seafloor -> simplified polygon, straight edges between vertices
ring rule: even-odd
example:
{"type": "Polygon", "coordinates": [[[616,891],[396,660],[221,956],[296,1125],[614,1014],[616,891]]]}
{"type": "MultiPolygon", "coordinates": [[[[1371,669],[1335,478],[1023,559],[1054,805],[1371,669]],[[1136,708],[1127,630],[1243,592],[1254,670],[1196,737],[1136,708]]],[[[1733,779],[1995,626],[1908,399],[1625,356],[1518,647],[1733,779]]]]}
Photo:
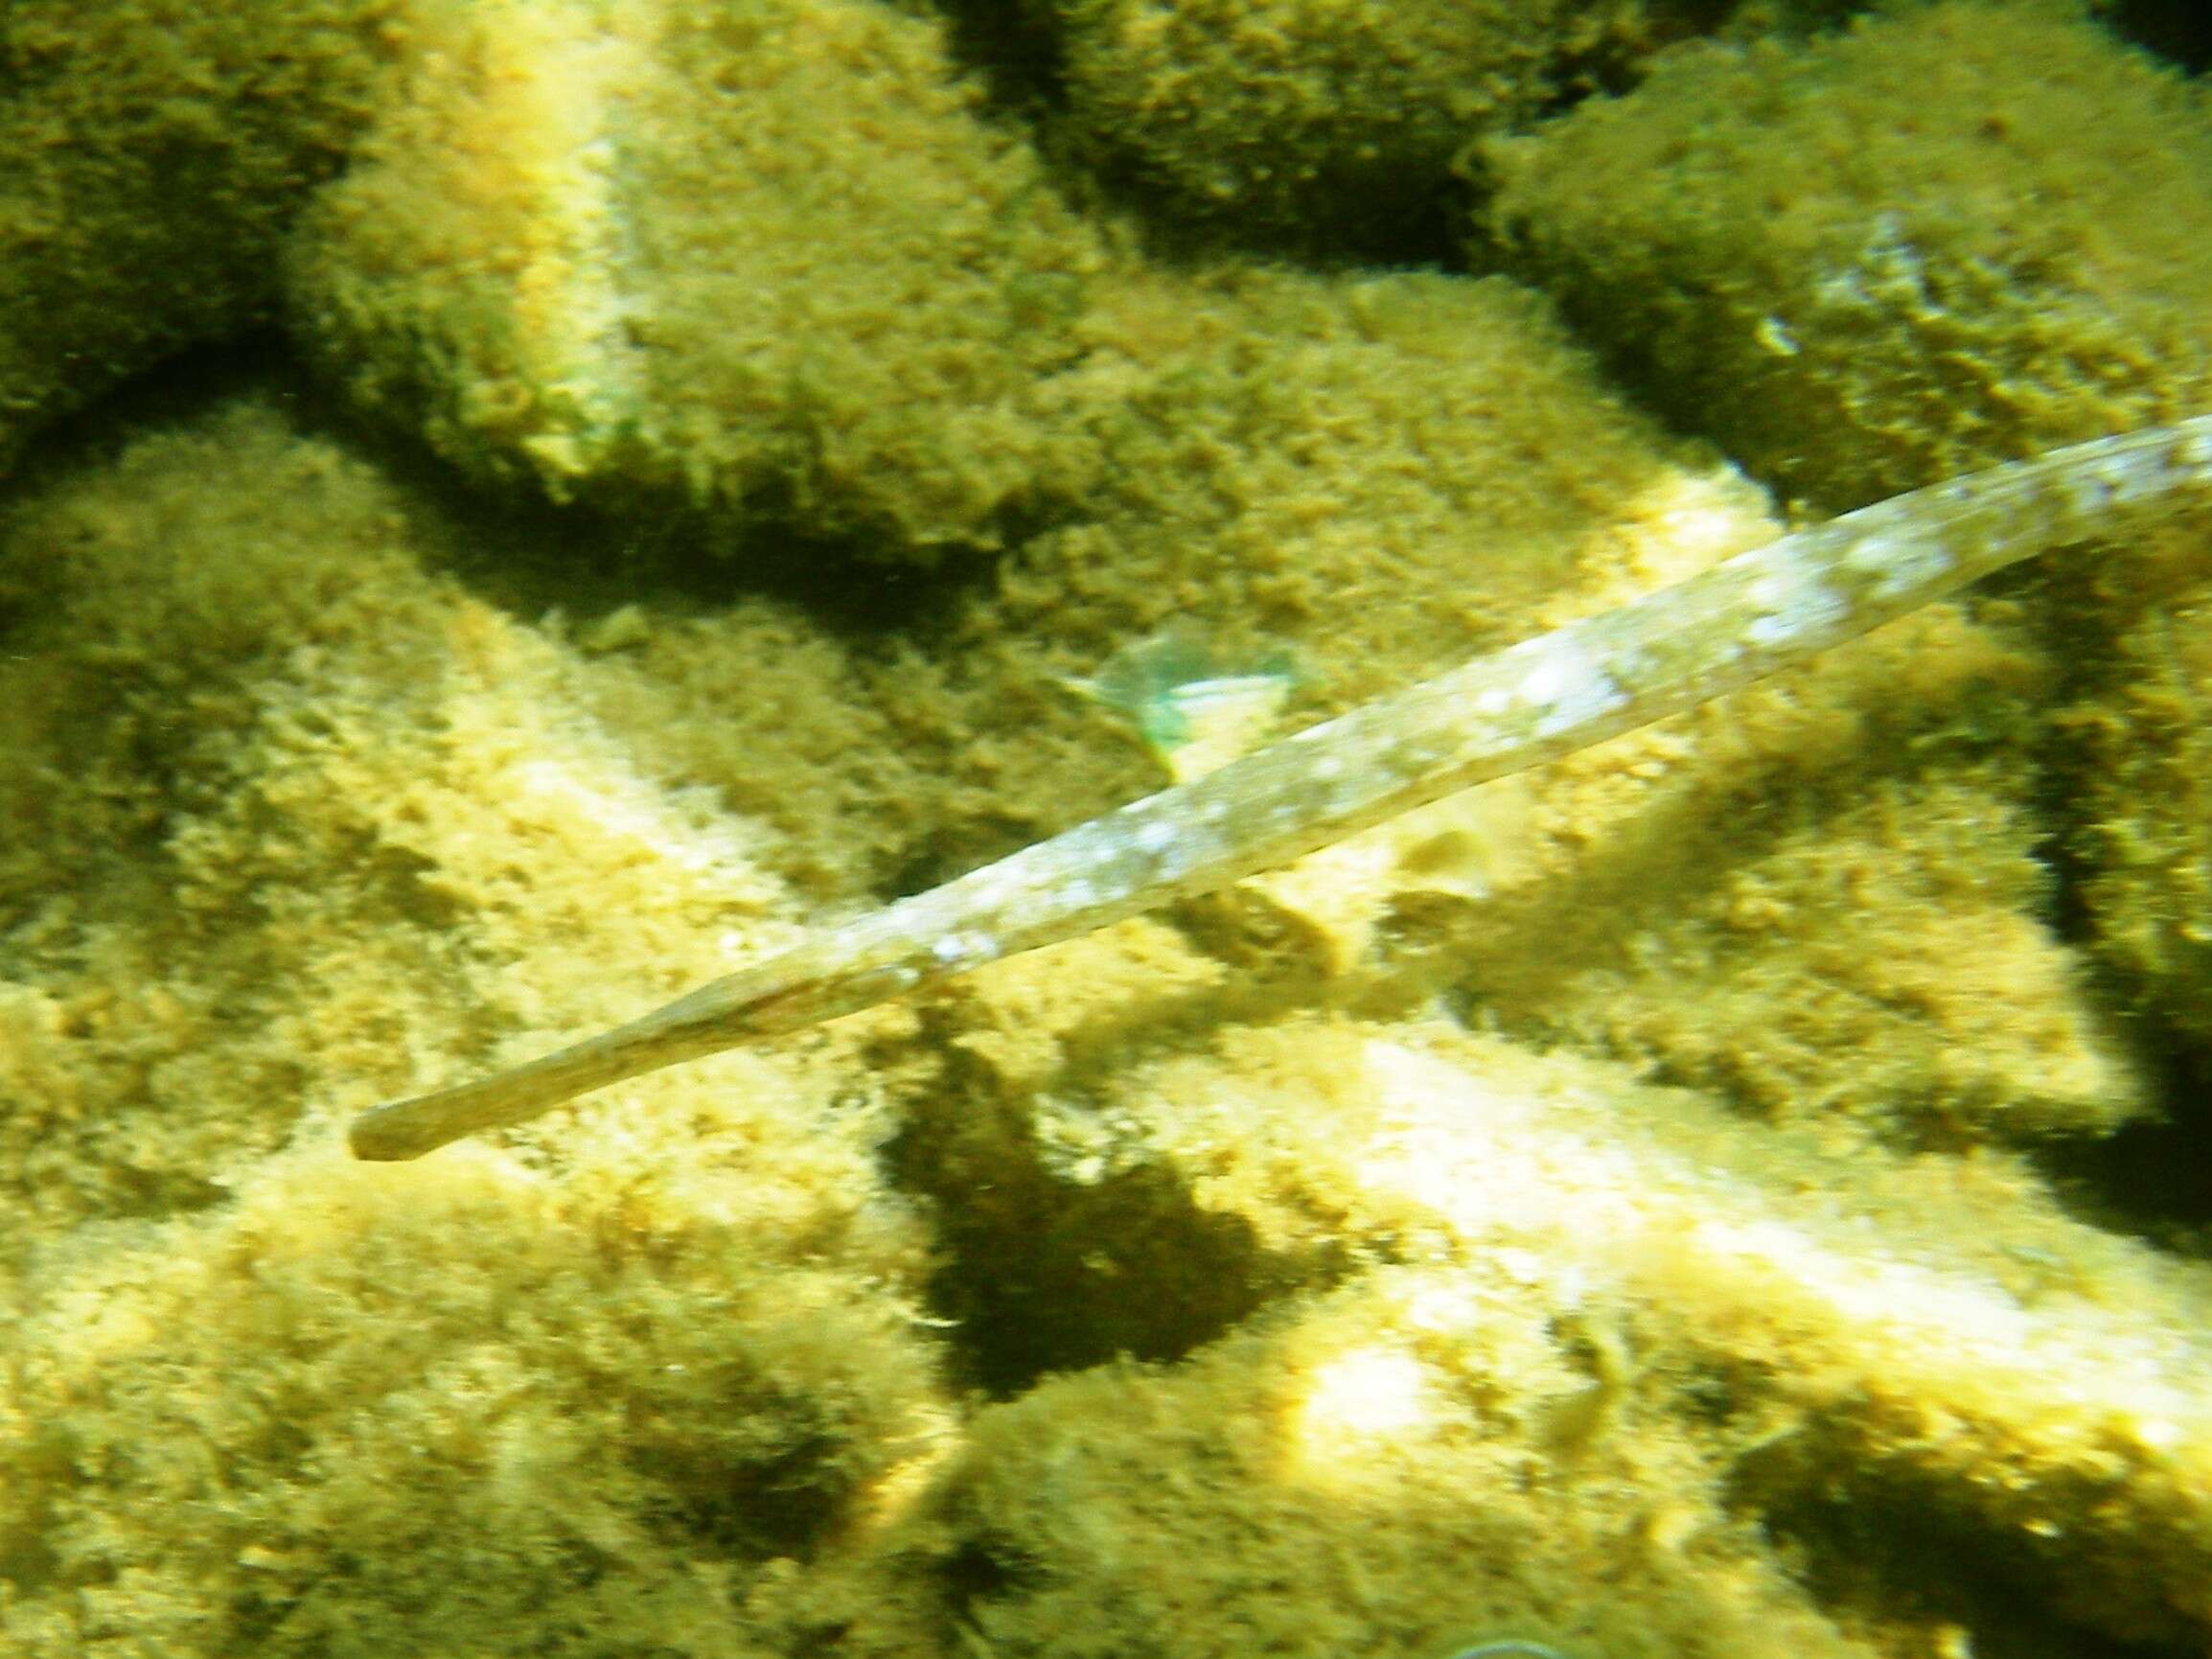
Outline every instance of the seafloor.
{"type": "Polygon", "coordinates": [[[931,886],[1255,743],[1848,508],[2004,458],[2212,409],[2212,116],[2193,7],[1746,0],[12,0],[0,16],[0,1653],[26,1658],[1431,1659],[1516,1640],[1576,1659],[2181,1659],[2212,1643],[2212,513],[2047,558],[1743,693],[1438,806],[1239,888],[981,970],[943,992],[613,1088],[526,1126],[389,1167],[348,1160],[350,1116],[581,1037],[886,898],[931,886]]]}

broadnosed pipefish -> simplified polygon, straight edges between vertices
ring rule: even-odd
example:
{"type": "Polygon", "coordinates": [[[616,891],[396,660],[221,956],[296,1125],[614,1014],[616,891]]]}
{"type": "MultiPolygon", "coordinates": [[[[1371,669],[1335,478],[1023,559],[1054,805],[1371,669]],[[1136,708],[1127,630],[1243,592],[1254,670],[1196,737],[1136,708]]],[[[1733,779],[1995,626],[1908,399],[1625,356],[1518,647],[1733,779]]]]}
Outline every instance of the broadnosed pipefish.
{"type": "Polygon", "coordinates": [[[1899,495],[1788,535],[1624,606],[1552,631],[1314,726],[933,888],[863,915],[604,1033],[489,1077],[374,1108],[352,1124],[351,1149],[363,1160],[408,1160],[477,1131],[517,1122],[615,1081],[861,1010],[1002,956],[1050,944],[1272,868],[1449,793],[1552,760],[1732,691],[1941,598],[1992,572],[2056,546],[2131,532],[2212,499],[2212,415],[2053,450],[1899,495]]]}

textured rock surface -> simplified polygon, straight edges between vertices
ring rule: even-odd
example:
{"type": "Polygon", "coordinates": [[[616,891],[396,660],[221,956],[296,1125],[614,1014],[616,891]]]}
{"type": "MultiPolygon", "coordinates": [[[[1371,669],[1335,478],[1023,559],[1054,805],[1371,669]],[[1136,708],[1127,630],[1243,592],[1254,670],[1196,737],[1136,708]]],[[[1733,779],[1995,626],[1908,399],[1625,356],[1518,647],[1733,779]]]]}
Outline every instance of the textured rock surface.
{"type": "Polygon", "coordinates": [[[1553,291],[1585,329],[1636,367],[1655,398],[1772,484],[1836,511],[1980,464],[2201,407],[2212,384],[2212,117],[2200,89],[2060,7],[1947,4],[1864,21],[1844,36],[1801,48],[1768,45],[1686,49],[1627,99],[1590,104],[1545,130],[1502,141],[1488,152],[1500,191],[1485,214],[1507,261],[1553,291]]]}
{"type": "Polygon", "coordinates": [[[350,144],[390,100],[399,0],[304,0],[298,4],[210,7],[171,0],[21,0],[0,17],[0,150],[10,158],[0,184],[0,467],[38,426],[112,390],[120,379],[190,346],[222,338],[265,316],[277,297],[276,260],[288,226],[315,190],[339,170],[350,144]]]}
{"type": "MultiPolygon", "coordinates": [[[[1496,277],[1171,262],[1098,209],[912,10],[687,8],[413,7],[344,47],[408,78],[402,101],[330,70],[308,177],[355,146],[335,185],[254,184],[250,272],[226,288],[200,242],[15,244],[0,277],[109,295],[81,380],[24,374],[21,433],[152,352],[289,294],[281,365],[151,386],[22,461],[0,517],[0,1647],[36,1658],[375,1654],[1444,1654],[1517,1635],[1583,1658],[2200,1651],[2212,1627],[2212,1440],[2201,1104],[2172,1080],[2201,1065],[2200,528],[2065,554],[1782,679],[1185,910],[988,969],[943,996],[633,1084],[535,1129],[382,1171],[343,1160],[339,1126],[370,1102],[535,1052],[1156,784],[1140,745],[1065,684],[1180,618],[1235,662],[1289,652],[1300,721],[1702,568],[1781,527],[1760,489],[1642,413],[1534,291],[1496,277]],[[626,311],[590,186],[662,179],[697,242],[639,247],[666,304],[626,311]],[[607,351],[644,361],[636,425],[572,372],[607,351]],[[380,420],[371,437],[327,418],[334,385],[380,420]],[[775,218],[777,165],[818,197],[775,218]]],[[[2039,23],[2077,56],[2082,144],[2005,143],[1956,218],[2024,262],[2103,199],[2098,296],[2130,383],[2067,402],[2024,357],[2017,422],[1906,397],[1771,439],[1833,479],[1888,480],[2190,403],[2198,361],[2160,319],[2195,256],[2139,232],[2188,204],[2111,134],[2182,132],[2194,97],[2079,26],[2039,23]]],[[[81,119],[56,161],[125,177],[156,134],[252,106],[255,75],[169,12],[13,8],[55,39],[168,64],[152,127],[81,119]]],[[[1950,6],[1749,58],[1782,115],[1990,13],[1950,6]]],[[[1613,132],[1621,233],[1649,221],[1638,112],[1681,68],[1535,144],[1613,132]]],[[[2050,54],[1988,63],[1968,40],[1955,72],[2029,104],[2062,95],[2050,54]]],[[[2043,312],[1956,298],[1985,342],[2043,312]]],[[[1729,380],[1682,380],[1671,406],[1725,410],[1729,380]]],[[[1903,172],[1861,215],[1924,211],[1903,172]]]]}

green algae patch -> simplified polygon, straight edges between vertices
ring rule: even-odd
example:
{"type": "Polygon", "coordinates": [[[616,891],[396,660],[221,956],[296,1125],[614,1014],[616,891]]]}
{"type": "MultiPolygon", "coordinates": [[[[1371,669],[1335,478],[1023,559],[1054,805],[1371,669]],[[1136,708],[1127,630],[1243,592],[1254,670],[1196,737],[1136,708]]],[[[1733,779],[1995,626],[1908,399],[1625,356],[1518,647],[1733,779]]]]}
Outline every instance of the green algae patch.
{"type": "MultiPolygon", "coordinates": [[[[1508,281],[1150,261],[1052,195],[1049,169],[958,85],[936,26],[888,8],[421,7],[408,94],[290,242],[291,321],[365,410],[461,464],[604,512],[621,541],[799,532],[852,571],[988,548],[988,573],[872,632],[754,591],[680,603],[642,588],[594,616],[624,549],[573,536],[590,577],[565,588],[532,542],[552,522],[434,498],[257,397],[52,460],[0,518],[0,1645],[28,1655],[599,1655],[1449,1654],[1509,1633],[1578,1659],[1833,1659],[2135,1640],[2199,1647],[2212,1623],[2212,1291],[2193,1261],[2065,1213],[2023,1143],[2104,1136],[2146,1109],[2112,985],[2082,971],[2084,944],[2201,1043],[2201,591],[2185,536],[2083,572],[2078,605],[1982,592],[1681,719],[1394,824],[1216,899],[982,970],[941,995],[621,1087],[535,1129],[380,1172],[339,1161],[336,1126],[369,1102],[524,1058],[1157,784],[1157,761],[1069,684],[1177,621],[1222,665],[1297,661],[1286,724],[1340,710],[1771,540],[1772,505],[1715,455],[1641,417],[1535,291],[1508,281]],[[2087,920],[2062,934],[2046,854],[2066,835],[2087,920]]],[[[1864,400],[1847,398],[1849,329],[1802,341],[1799,391],[1746,372],[1745,460],[1805,455],[1810,493],[1935,469],[2195,398],[2188,330],[2160,332],[2174,265],[2120,202],[2104,235],[2060,197],[2057,281],[2101,259],[2134,347],[2054,309],[2066,340],[2113,339],[2114,401],[2038,403],[2008,427],[1964,379],[1917,395],[1874,330],[1864,400]]],[[[1869,58],[1995,79],[1965,20],[2061,65],[2037,110],[2098,90],[2080,153],[2139,134],[2154,185],[2193,95],[2075,25],[1959,6],[1670,76],[1766,65],[1785,112],[1869,58]]],[[[1659,287],[1617,289],[1621,332],[1674,338],[1659,287]]],[[[2018,344],[2003,306],[1951,300],[1990,361],[2018,344]]],[[[1325,214],[1253,173],[1239,211],[1325,214]]],[[[1726,351],[1681,401],[1730,407],[1726,351]]],[[[1623,163],[1618,212],[1629,225],[1659,187],[1623,163]]],[[[1531,271],[1598,309],[1564,259],[1531,271]]],[[[1961,248],[1985,204],[1960,164],[1961,248]]]]}
{"type": "Polygon", "coordinates": [[[1420,237],[1452,185],[1452,160],[1473,137],[1523,123],[1610,63],[1616,68],[1647,45],[1648,17],[1641,0],[1613,0],[1595,6],[1554,0],[1497,0],[1473,6],[1453,0],[1302,0],[1291,5],[1218,0],[1169,7],[1134,0],[1070,0],[1059,18],[1071,127],[1083,148],[1108,169],[1133,173],[1153,210],[1215,225],[1241,239],[1388,248],[1420,237]]]}
{"type": "MultiPolygon", "coordinates": [[[[714,781],[709,621],[520,622],[449,573],[485,536],[252,399],[61,469],[4,526],[12,686],[33,722],[3,758],[12,844],[5,972],[11,1388],[0,1417],[0,1631],[34,1659],[69,1659],[119,1632],[188,1656],[466,1640],[473,1652],[773,1649],[1056,1651],[1070,1628],[1203,1654],[1293,1626],[1444,1650],[1498,1627],[1608,1655],[1698,1629],[1717,1653],[1871,1651],[1744,1517],[1743,1491],[1827,1560],[1851,1556],[1803,1516],[1847,1477],[1874,1507],[1932,1483],[1949,1525],[1991,1548],[2058,1517],[2108,1444],[2133,1448],[2095,1518],[2097,1548],[2148,1566],[2119,1612],[2131,1629],[2200,1628],[2205,1483],[2189,1272],[2052,1214],[2042,1186],[1996,1144],[2023,1130],[2104,1125],[2112,1101],[2049,1065],[2080,993],[2035,930],[2008,703],[2045,672],[1995,616],[1947,611],[1701,717],[1240,896],[1242,911],[1146,921],[986,970],[942,999],[634,1083],[535,1132],[378,1174],[336,1161],[335,1123],[369,1100],[541,1049],[795,937],[790,836],[727,805],[714,781]],[[1873,1024],[1835,978],[1839,949],[1919,994],[1873,1024]],[[1708,1081],[1709,1096],[1648,1089],[1629,1068],[1530,1048],[1564,1040],[1708,1081]],[[1929,1103],[1970,1156],[1903,1156],[1887,1146],[1929,1103]],[[1426,1014],[1441,990],[1514,1036],[1478,1039],[1426,1014]],[[1781,824],[1734,821],[1793,769],[1804,784],[1781,824]],[[1494,1562],[1436,1586],[1471,1540],[1501,1540],[1494,1562]],[[2016,939],[1955,990],[1935,969],[2016,939]],[[1931,1321],[1977,1345],[1941,1364],[1931,1321]],[[1901,746],[1927,769],[1883,781],[1901,746]]],[[[1494,380],[1586,423],[1588,491],[1641,490],[1597,532],[1532,477],[1512,402],[1460,410],[1469,502],[1497,472],[1500,536],[1525,495],[1572,585],[1536,600],[1506,584],[1479,625],[1509,634],[1721,558],[1773,531],[1741,482],[1692,474],[1626,417],[1594,420],[1578,360],[1504,325],[1544,313],[1510,289],[1400,278],[1366,292],[1275,276],[1150,315],[1204,334],[1254,314],[1340,321],[1269,360],[1405,383],[1412,340],[1468,340],[1475,293],[1498,314],[1494,380]]],[[[721,668],[820,724],[868,706],[825,637],[790,617],[721,668]]],[[[888,697],[859,736],[885,812],[910,795],[888,697]]],[[[1156,501],[1236,476],[1233,423],[1191,450],[1218,471],[1145,470],[1156,501]]],[[[1246,486],[1285,526],[1334,521],[1268,470],[1246,486]]],[[[1924,1632],[1910,1585],[1872,1624],[1924,1632]]]]}
{"type": "Polygon", "coordinates": [[[0,466],[38,425],[84,404],[181,346],[218,339],[262,318],[277,295],[273,263],[286,225],[311,193],[335,173],[387,85],[397,0],[327,0],[271,8],[207,7],[168,0],[23,0],[0,19],[0,151],[10,159],[0,183],[0,466]]]}
{"type": "MultiPolygon", "coordinates": [[[[1173,1366],[1091,1366],[979,1412],[939,1499],[972,1550],[965,1614],[1002,1651],[1121,1650],[1149,1644],[1214,1655],[1294,1628],[1441,1653],[1464,1632],[1532,1629],[1571,1650],[1666,1654],[1696,1642],[1729,1654],[1878,1652],[1905,1632],[2001,1625],[2017,1612],[1984,1601],[1972,1578],[2030,1537],[2039,1566],[2027,1618],[2177,1632],[2204,1617],[2204,1597],[2189,1573],[2151,1574],[2114,1599],[2099,1552],[2178,1562],[2205,1548],[2212,1427],[2196,1385],[2204,1275],[2065,1217],[2023,1164],[1891,1155],[1747,1119],[1689,1093],[1639,1086],[1624,1071],[1420,1022],[1279,1021],[1247,1007],[1197,1044],[1115,1068],[1080,1101],[1053,1075],[1032,1080],[1057,1208],[1018,1212],[1022,1237],[1090,1229],[1149,1182],[1220,1232],[1240,1223],[1245,1250],[1224,1262],[1256,1287],[1287,1270],[1306,1282],[1173,1366]],[[1916,1505],[1952,1543],[1884,1587],[1913,1612],[1808,1588],[1898,1570],[1820,1511],[1834,1482],[1868,1514],[1916,1505]],[[1788,1529],[1792,1567],[1780,1573],[1762,1526],[1788,1529]],[[2084,1480],[2111,1501],[2089,1522],[2074,1506],[2084,1480]],[[2074,1517],[2046,1537],[2037,1516],[2074,1517]]],[[[1093,1294],[1144,1302],[1198,1307],[1178,1279],[1148,1278],[1130,1231],[1099,1226],[1093,1294]]],[[[975,1282],[1005,1273],[1002,1242],[969,1239],[946,1271],[975,1282]]],[[[981,1130],[1004,1105],[970,1102],[981,1130]]]]}
{"type": "Polygon", "coordinates": [[[1377,921],[1417,985],[1437,974],[1510,1028],[1636,1061],[1777,1121],[1820,1121],[1826,1133],[1929,1145],[2106,1133],[2152,1109],[2125,1027],[2097,990],[2089,953],[2057,924],[2059,884],[2048,864],[2047,707],[2062,680],[2050,647],[2006,605],[1933,607],[1778,680],[1557,764],[1518,800],[1463,820],[1484,878],[1470,888],[1452,866],[1422,868],[1419,841],[1377,921]]]}
{"type": "Polygon", "coordinates": [[[1085,457],[1051,413],[1065,398],[1053,380],[1073,354],[1064,332],[1107,255],[1103,239],[1056,201],[1031,153],[980,117],[930,22],[853,0],[805,7],[761,0],[705,10],[565,4],[539,8],[425,7],[405,90],[347,176],[322,195],[294,234],[290,263],[291,318],[355,401],[480,477],[524,479],[557,497],[696,509],[721,528],[797,525],[884,561],[930,560],[946,545],[989,546],[1048,477],[1080,480],[1085,457]]]}
{"type": "Polygon", "coordinates": [[[553,978],[511,997],[499,968],[615,909],[631,914],[648,973],[703,977],[735,951],[790,937],[787,900],[760,862],[773,836],[639,772],[563,685],[577,664],[433,570],[460,546],[457,527],[333,442],[305,437],[259,399],[136,437],[112,463],[66,472],[13,505],[0,533],[0,590],[15,619],[0,673],[16,718],[0,759],[0,811],[14,828],[1,872],[12,1109],[0,1123],[14,1252],[94,1217],[156,1217],[220,1202],[224,1180],[350,1091],[402,1083],[429,1053],[482,1054],[504,1036],[608,1012],[604,954],[558,946],[553,978]]]}
{"type": "Polygon", "coordinates": [[[374,1092],[606,1017],[645,983],[703,976],[729,954],[789,938],[788,903],[757,859],[773,838],[636,769],[573,695],[587,663],[485,606],[438,570],[466,539],[411,493],[252,398],[132,441],[12,505],[0,541],[15,726],[0,757],[0,807],[15,829],[0,890],[0,1030],[5,1030],[6,1398],[0,1401],[0,1646],[38,1659],[73,1659],[119,1641],[173,1655],[426,1650],[722,1653],[734,1628],[787,1647],[795,1561],[870,1535],[904,1510],[956,1421],[917,1304],[929,1245],[869,1153],[886,1130],[850,1061],[669,1080],[646,1141],[625,1129],[582,1154],[470,1154],[400,1185],[363,1184],[335,1144],[334,1123],[374,1092]],[[749,1623],[743,1604],[757,1586],[787,1610],[749,1623]]]}
{"type": "Polygon", "coordinates": [[[1332,1652],[1370,1644],[1442,1659],[1475,1631],[1541,1630],[1574,1653],[1661,1655],[1685,1649],[1855,1659],[1871,1650],[1842,1635],[1717,1515],[1716,1468],[1647,1417],[1578,1457],[1573,1427],[1603,1391],[1573,1310],[1547,1330],[1538,1295],[1502,1276],[1398,1268],[1227,1341],[1175,1370],[1110,1366],[1048,1381],[1021,1400],[979,1415],[968,1463],[955,1476],[947,1507],[958,1526],[980,1541],[983,1572],[965,1613],[997,1653],[1098,1658],[1141,1647],[1210,1659],[1260,1650],[1332,1652]],[[1636,1493],[1667,1492],[1646,1514],[1636,1493]]]}
{"type": "Polygon", "coordinates": [[[2212,620],[2212,588],[2203,571],[2207,514],[2197,524],[2153,540],[2058,587],[2072,603],[2068,614],[2085,645],[2071,698],[2055,718],[2054,766],[2068,781],[2065,837],[2082,873],[2082,892],[2096,951],[2192,1054],[2212,1037],[2212,654],[2206,631],[2212,620]]]}
{"type": "Polygon", "coordinates": [[[1655,398],[1772,484],[1832,510],[1859,504],[2000,458],[2197,411],[2212,394],[2212,115],[2200,89],[2060,8],[1951,3],[1868,19],[1832,41],[1680,50],[1628,97],[1586,104],[1554,126],[1486,151],[1498,190],[1483,222],[1507,261],[1556,294],[1576,321],[1625,361],[1655,398]]]}
{"type": "Polygon", "coordinates": [[[1610,515],[1710,458],[1669,439],[1622,404],[1539,299],[1511,284],[1411,273],[1343,277],[1226,266],[1195,271],[1126,271],[1102,282],[1079,330],[1095,478],[1063,521],[1029,534],[921,628],[855,639],[776,603],[745,599],[704,615],[666,616],[593,676],[597,709],[676,771],[712,782],[855,882],[882,890],[943,879],[1156,787],[1164,775],[1122,719],[1069,685],[1097,677],[1122,646],[1176,624],[1220,661],[1262,663],[1287,654],[1299,671],[1282,717],[1285,728],[1345,709],[1521,635],[1534,608],[1611,548],[1610,515]]]}
{"type": "Polygon", "coordinates": [[[820,1143],[801,1153],[785,1129],[729,1124],[748,1160],[679,1168],[616,1153],[588,1180],[550,1183],[498,1158],[451,1160],[402,1188],[365,1182],[332,1150],[264,1165],[219,1214],[43,1275],[20,1296],[9,1341],[10,1397],[0,1411],[0,1629],[12,1653],[63,1659],[119,1641],[173,1655],[426,1651],[525,1655],[557,1641],[576,1652],[726,1652],[750,1586],[779,1563],[877,1524],[936,1454],[952,1421],[928,1344],[888,1285],[912,1271],[916,1235],[887,1211],[865,1212],[865,1175],[820,1143]]]}

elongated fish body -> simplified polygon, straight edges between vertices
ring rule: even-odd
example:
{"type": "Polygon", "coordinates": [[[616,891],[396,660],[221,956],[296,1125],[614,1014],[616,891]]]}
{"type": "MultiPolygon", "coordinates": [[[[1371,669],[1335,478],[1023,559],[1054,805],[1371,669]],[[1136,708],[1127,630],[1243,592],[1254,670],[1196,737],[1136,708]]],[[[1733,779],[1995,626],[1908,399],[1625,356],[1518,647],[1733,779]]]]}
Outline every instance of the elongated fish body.
{"type": "Polygon", "coordinates": [[[607,1032],[491,1077],[373,1109],[354,1122],[350,1145],[364,1160],[407,1160],[479,1130],[525,1120],[589,1089],[863,1009],[995,959],[1068,938],[1286,863],[1451,792],[1556,758],[1741,687],[2046,549],[2138,529],[2212,498],[2212,416],[2062,449],[1891,498],[1737,556],[1683,582],[1471,662],[1119,809],[940,887],[866,914],[607,1032]]]}

